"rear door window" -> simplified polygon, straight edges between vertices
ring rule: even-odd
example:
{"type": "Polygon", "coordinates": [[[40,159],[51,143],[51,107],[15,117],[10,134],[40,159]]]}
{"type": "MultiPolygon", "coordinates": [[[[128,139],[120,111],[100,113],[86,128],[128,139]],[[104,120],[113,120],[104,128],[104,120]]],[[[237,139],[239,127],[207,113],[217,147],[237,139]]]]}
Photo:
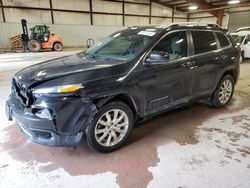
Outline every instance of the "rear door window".
{"type": "Polygon", "coordinates": [[[222,33],[218,32],[216,32],[216,35],[220,43],[221,48],[222,48],[226,47],[230,45],[230,43],[226,36],[222,33]]]}
{"type": "Polygon", "coordinates": [[[194,47],[195,54],[199,54],[209,52],[217,49],[217,44],[215,38],[214,33],[210,31],[192,31],[192,35],[194,47]]]}

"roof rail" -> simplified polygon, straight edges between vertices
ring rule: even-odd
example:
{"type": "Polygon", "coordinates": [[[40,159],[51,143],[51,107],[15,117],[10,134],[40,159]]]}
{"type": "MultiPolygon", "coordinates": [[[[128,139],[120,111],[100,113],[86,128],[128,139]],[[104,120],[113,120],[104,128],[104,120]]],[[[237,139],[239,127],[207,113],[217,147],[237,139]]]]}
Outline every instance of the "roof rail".
{"type": "Polygon", "coordinates": [[[215,27],[219,28],[221,27],[217,24],[211,23],[206,23],[202,22],[204,23],[198,22],[182,22],[178,23],[173,23],[169,25],[168,26],[168,27],[183,26],[202,26],[215,27]]]}

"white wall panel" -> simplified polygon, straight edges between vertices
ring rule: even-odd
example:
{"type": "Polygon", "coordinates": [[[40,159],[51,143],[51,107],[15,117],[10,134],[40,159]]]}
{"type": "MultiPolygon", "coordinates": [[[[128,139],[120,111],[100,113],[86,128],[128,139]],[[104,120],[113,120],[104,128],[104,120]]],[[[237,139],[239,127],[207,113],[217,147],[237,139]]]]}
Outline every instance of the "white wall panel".
{"type": "Polygon", "coordinates": [[[93,14],[93,19],[94,25],[120,25],[121,27],[122,23],[122,16],[116,15],[118,16],[114,15],[107,15],[97,14],[93,14]]]}
{"type": "Polygon", "coordinates": [[[204,12],[202,13],[196,13],[190,14],[190,18],[203,17],[209,16],[213,16],[213,15],[209,13],[204,12]]]}
{"type": "Polygon", "coordinates": [[[50,11],[31,10],[18,9],[14,8],[13,8],[6,8],[4,9],[6,22],[16,23],[20,23],[21,21],[21,19],[25,19],[30,23],[51,23],[51,16],[50,11]]]}
{"type": "Polygon", "coordinates": [[[175,18],[174,21],[175,22],[179,23],[183,22],[187,22],[187,19],[185,18],[177,18],[179,19],[175,18]]]}
{"type": "Polygon", "coordinates": [[[125,25],[129,26],[134,25],[149,25],[149,18],[145,17],[129,16],[125,16],[125,25]]]}
{"type": "Polygon", "coordinates": [[[3,5],[10,6],[18,6],[33,7],[45,8],[49,8],[50,7],[49,0],[1,0],[3,1],[3,5]]]}
{"type": "Polygon", "coordinates": [[[185,13],[179,12],[179,11],[175,13],[175,17],[182,17],[186,19],[187,19],[187,14],[185,13]]]}
{"type": "Polygon", "coordinates": [[[129,14],[144,15],[149,15],[149,7],[148,5],[144,5],[132,4],[125,3],[125,14],[129,14]]]}
{"type": "Polygon", "coordinates": [[[213,16],[213,15],[209,13],[204,12],[202,13],[195,13],[190,15],[190,20],[188,21],[192,22],[205,23],[216,23],[217,19],[216,17],[210,17],[208,16],[213,16]],[[209,17],[207,18],[198,18],[200,17],[209,17]]]}
{"type": "Polygon", "coordinates": [[[172,19],[170,18],[151,18],[151,24],[155,25],[153,24],[160,25],[165,25],[166,23],[166,25],[171,23],[172,21],[172,19]]]}
{"type": "Polygon", "coordinates": [[[155,3],[152,3],[152,15],[155,16],[166,16],[171,17],[172,15],[172,9],[166,7],[155,3]]]}
{"type": "Polygon", "coordinates": [[[117,13],[122,13],[122,3],[116,2],[110,2],[98,0],[92,0],[92,8],[94,12],[100,12],[117,13]]]}
{"type": "Polygon", "coordinates": [[[53,8],[62,9],[70,10],[74,10],[89,11],[90,10],[89,5],[89,0],[52,0],[52,2],[53,8]]]}
{"type": "Polygon", "coordinates": [[[90,15],[87,13],[77,13],[65,12],[55,11],[54,14],[54,20],[55,24],[65,24],[76,25],[90,25],[90,15]]]}
{"type": "Polygon", "coordinates": [[[210,18],[194,18],[190,19],[190,22],[207,23],[216,23],[216,19],[217,21],[216,17],[210,17],[212,18],[208,17],[210,18]]]}

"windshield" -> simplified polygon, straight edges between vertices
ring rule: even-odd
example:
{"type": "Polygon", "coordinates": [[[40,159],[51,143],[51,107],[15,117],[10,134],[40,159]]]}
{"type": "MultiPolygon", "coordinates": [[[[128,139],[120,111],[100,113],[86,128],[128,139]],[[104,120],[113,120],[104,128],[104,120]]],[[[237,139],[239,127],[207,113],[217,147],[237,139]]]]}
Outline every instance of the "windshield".
{"type": "Polygon", "coordinates": [[[86,51],[85,53],[91,55],[99,57],[108,58],[119,60],[123,60],[125,61],[130,60],[137,56],[148,44],[152,37],[153,36],[140,34],[141,32],[137,33],[133,33],[133,34],[126,32],[125,34],[119,33],[115,34],[104,39],[86,51]]]}
{"type": "Polygon", "coordinates": [[[240,43],[240,45],[243,41],[245,36],[241,35],[232,35],[232,36],[234,39],[236,43],[240,43]]]}

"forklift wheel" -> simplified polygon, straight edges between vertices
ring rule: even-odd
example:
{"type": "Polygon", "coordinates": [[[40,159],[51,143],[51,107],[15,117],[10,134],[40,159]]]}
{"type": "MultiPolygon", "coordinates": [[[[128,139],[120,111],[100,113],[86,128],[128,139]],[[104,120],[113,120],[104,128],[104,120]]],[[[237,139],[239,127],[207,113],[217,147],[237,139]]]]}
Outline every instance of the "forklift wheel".
{"type": "Polygon", "coordinates": [[[41,45],[37,40],[31,39],[33,40],[28,41],[28,49],[33,52],[37,52],[40,51],[41,47],[41,45]]]}
{"type": "Polygon", "coordinates": [[[61,43],[57,42],[55,44],[54,42],[53,49],[51,50],[56,51],[62,51],[63,46],[62,45],[61,43]]]}

